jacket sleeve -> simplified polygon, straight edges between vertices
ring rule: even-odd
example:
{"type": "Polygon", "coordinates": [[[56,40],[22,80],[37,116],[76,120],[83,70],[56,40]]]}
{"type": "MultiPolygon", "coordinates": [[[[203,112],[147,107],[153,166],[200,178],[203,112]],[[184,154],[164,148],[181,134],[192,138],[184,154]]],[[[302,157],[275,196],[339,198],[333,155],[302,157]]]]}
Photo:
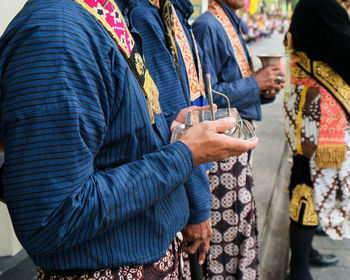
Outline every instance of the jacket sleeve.
{"type": "MultiPolygon", "coordinates": [[[[246,108],[255,103],[260,103],[260,91],[255,77],[233,79],[229,77],[226,77],[226,73],[230,73],[230,71],[239,71],[238,65],[236,61],[233,64],[229,50],[230,46],[225,34],[219,34],[220,26],[216,26],[214,22],[210,22],[212,20],[209,16],[196,21],[193,25],[193,30],[197,41],[204,53],[204,63],[206,72],[210,74],[213,89],[223,93],[229,97],[231,103],[239,110],[246,108]]],[[[214,94],[213,97],[216,104],[220,107],[227,107],[227,101],[221,96],[214,94]]]]}

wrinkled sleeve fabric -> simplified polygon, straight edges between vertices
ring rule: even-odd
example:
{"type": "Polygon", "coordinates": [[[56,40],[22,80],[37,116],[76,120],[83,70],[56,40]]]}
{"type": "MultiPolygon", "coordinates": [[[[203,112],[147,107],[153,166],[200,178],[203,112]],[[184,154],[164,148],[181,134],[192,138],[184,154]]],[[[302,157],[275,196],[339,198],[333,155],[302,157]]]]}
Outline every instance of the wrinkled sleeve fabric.
{"type": "MultiPolygon", "coordinates": [[[[205,55],[204,56],[206,66],[206,70],[211,74],[212,83],[215,90],[222,92],[229,96],[231,102],[238,108],[244,108],[253,103],[259,102],[260,96],[260,91],[256,79],[252,77],[245,79],[239,78],[241,79],[233,80],[227,79],[226,74],[229,68],[233,71],[238,71],[239,69],[237,62],[234,64],[229,60],[231,55],[229,51],[231,47],[226,35],[219,24],[215,22],[217,20],[209,15],[205,19],[196,21],[193,25],[193,30],[197,41],[201,47],[205,55]]],[[[222,96],[214,95],[214,99],[220,107],[226,106],[226,102],[222,96]]]]}
{"type": "MultiPolygon", "coordinates": [[[[3,39],[7,46],[1,45],[3,52],[0,59],[1,83],[1,134],[4,138],[6,158],[3,172],[4,194],[18,238],[26,249],[32,254],[45,254],[68,249],[95,238],[119,224],[123,223],[166,196],[189,178],[193,167],[193,161],[191,151],[187,146],[179,142],[163,147],[152,153],[140,155],[135,161],[100,170],[96,166],[95,159],[105,140],[107,130],[113,129],[110,125],[111,119],[122,116],[125,95],[131,90],[135,79],[130,80],[131,70],[119,63],[121,58],[109,49],[90,48],[100,39],[73,32],[62,23],[58,23],[53,20],[52,24],[38,26],[29,24],[9,40],[3,39]],[[106,84],[115,85],[115,97],[110,99],[111,92],[106,92],[106,84]],[[111,65],[105,64],[106,56],[115,64],[115,76],[111,75],[111,65]]],[[[125,135],[131,138],[127,119],[120,118],[119,122],[125,122],[125,130],[116,132],[122,140],[125,135]]],[[[120,154],[110,155],[123,159],[123,147],[131,148],[125,143],[114,143],[120,146],[120,154]]]]}
{"type": "MultiPolygon", "coordinates": [[[[188,107],[186,100],[173,63],[171,55],[167,48],[164,37],[164,31],[163,24],[156,8],[150,7],[146,9],[142,6],[132,9],[130,14],[132,26],[138,31],[142,38],[142,48],[148,68],[160,92],[160,103],[163,110],[167,114],[173,114],[183,108],[188,107]]],[[[190,208],[190,217],[188,223],[193,224],[198,224],[205,221],[210,218],[211,200],[211,196],[208,179],[206,173],[206,165],[198,166],[194,168],[190,178],[185,184],[186,193],[188,197],[190,208]]]]}
{"type": "MultiPolygon", "coordinates": [[[[221,25],[211,13],[207,12],[199,17],[193,24],[193,30],[197,41],[201,47],[204,53],[205,70],[211,75],[212,86],[214,90],[221,92],[228,96],[232,106],[237,108],[241,116],[246,119],[261,120],[262,116],[261,107],[261,103],[268,103],[274,100],[269,100],[261,99],[259,86],[254,76],[243,79],[230,42],[225,31],[221,25]]],[[[219,95],[214,94],[213,97],[215,102],[219,108],[224,108],[228,105],[226,99],[219,95]]]]}

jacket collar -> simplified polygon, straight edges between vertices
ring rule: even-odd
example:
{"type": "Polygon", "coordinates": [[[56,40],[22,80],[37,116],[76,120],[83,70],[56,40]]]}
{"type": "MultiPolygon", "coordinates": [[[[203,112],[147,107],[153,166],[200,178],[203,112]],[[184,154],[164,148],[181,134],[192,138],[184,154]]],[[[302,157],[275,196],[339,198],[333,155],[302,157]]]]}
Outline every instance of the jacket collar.
{"type": "Polygon", "coordinates": [[[187,21],[190,17],[192,14],[194,10],[193,11],[193,6],[190,0],[173,0],[171,1],[175,9],[180,12],[183,18],[187,21]]]}
{"type": "Polygon", "coordinates": [[[241,23],[241,19],[237,16],[235,12],[231,11],[233,10],[227,6],[227,5],[220,1],[216,0],[215,0],[224,10],[226,14],[230,19],[232,23],[238,27],[240,27],[241,23]]]}

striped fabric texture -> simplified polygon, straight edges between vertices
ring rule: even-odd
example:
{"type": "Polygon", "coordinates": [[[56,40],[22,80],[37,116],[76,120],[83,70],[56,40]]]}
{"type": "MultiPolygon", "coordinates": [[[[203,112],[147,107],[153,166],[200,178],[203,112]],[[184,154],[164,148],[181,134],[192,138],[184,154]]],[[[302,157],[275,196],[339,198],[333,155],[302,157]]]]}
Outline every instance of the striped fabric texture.
{"type": "Polygon", "coordinates": [[[167,124],[163,115],[156,115],[155,125],[151,125],[147,104],[141,89],[122,54],[104,29],[95,19],[72,0],[30,0],[9,26],[0,41],[1,113],[1,135],[5,143],[5,161],[3,177],[5,197],[18,238],[36,264],[47,271],[69,269],[94,269],[132,264],[142,264],[154,262],[163,255],[177,232],[183,228],[189,217],[188,203],[183,183],[187,181],[193,168],[192,153],[185,144],[178,142],[167,146],[170,137],[167,124]]]}
{"type": "MultiPolygon", "coordinates": [[[[167,48],[164,37],[164,27],[157,8],[150,4],[148,0],[141,0],[139,5],[129,10],[131,25],[138,31],[142,38],[142,44],[137,47],[142,47],[147,66],[159,90],[160,102],[163,112],[170,115],[174,112],[178,113],[178,111],[187,107],[191,106],[190,94],[186,70],[183,59],[180,52],[179,63],[180,73],[183,79],[180,84],[171,55],[167,48]]],[[[194,168],[191,178],[185,185],[186,191],[189,201],[191,216],[190,214],[189,224],[198,224],[205,221],[210,218],[211,200],[211,196],[208,178],[206,174],[206,165],[202,165],[194,168]]],[[[185,25],[184,30],[188,31],[185,25]]],[[[191,42],[192,37],[188,36],[191,42]]],[[[181,12],[179,12],[182,20],[181,12]]]]}

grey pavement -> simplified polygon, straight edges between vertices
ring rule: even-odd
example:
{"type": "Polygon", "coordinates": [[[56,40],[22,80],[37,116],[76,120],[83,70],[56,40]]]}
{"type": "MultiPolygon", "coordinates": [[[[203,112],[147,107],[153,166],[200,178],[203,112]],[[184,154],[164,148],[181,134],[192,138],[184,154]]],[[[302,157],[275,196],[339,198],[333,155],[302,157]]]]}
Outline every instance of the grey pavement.
{"type": "MultiPolygon", "coordinates": [[[[279,94],[274,103],[262,106],[263,116],[263,121],[257,123],[257,132],[260,142],[254,153],[254,165],[253,169],[255,185],[255,197],[258,210],[258,221],[260,237],[261,280],[284,280],[285,274],[288,267],[289,248],[288,233],[288,195],[286,191],[289,179],[290,164],[288,161],[287,148],[284,136],[282,107],[283,101],[283,94],[279,94]]],[[[337,266],[325,268],[312,268],[313,280],[350,280],[350,241],[333,241],[326,237],[316,237],[314,241],[314,247],[324,253],[331,253],[336,254],[341,258],[337,266]]],[[[14,257],[0,258],[0,280],[31,280],[35,275],[35,267],[24,251],[14,257]]],[[[265,53],[283,53],[282,36],[278,35],[250,45],[252,54],[265,53]]],[[[259,60],[253,56],[255,68],[259,69],[259,60]]]]}
{"type": "MultiPolygon", "coordinates": [[[[282,109],[283,101],[283,93],[281,92],[273,103],[262,105],[263,120],[257,123],[257,134],[259,138],[259,144],[254,153],[253,173],[255,186],[254,190],[258,213],[258,223],[260,244],[261,280],[280,280],[284,279],[287,268],[289,247],[288,234],[288,194],[286,191],[289,179],[289,165],[287,155],[287,146],[285,141],[283,125],[283,113],[282,109]]],[[[283,36],[277,35],[249,45],[253,57],[254,67],[256,70],[260,68],[261,64],[258,58],[253,55],[260,54],[284,54],[284,48],[282,44],[283,36]]]]}
{"type": "Polygon", "coordinates": [[[23,250],[13,257],[0,257],[0,280],[31,280],[35,278],[36,274],[36,268],[33,263],[24,250],[23,250]]]}
{"type": "Polygon", "coordinates": [[[322,253],[329,254],[336,254],[339,258],[339,262],[336,266],[332,266],[324,268],[312,268],[311,272],[315,280],[350,280],[350,240],[335,241],[325,236],[316,236],[314,240],[313,245],[316,249],[322,253]]]}

